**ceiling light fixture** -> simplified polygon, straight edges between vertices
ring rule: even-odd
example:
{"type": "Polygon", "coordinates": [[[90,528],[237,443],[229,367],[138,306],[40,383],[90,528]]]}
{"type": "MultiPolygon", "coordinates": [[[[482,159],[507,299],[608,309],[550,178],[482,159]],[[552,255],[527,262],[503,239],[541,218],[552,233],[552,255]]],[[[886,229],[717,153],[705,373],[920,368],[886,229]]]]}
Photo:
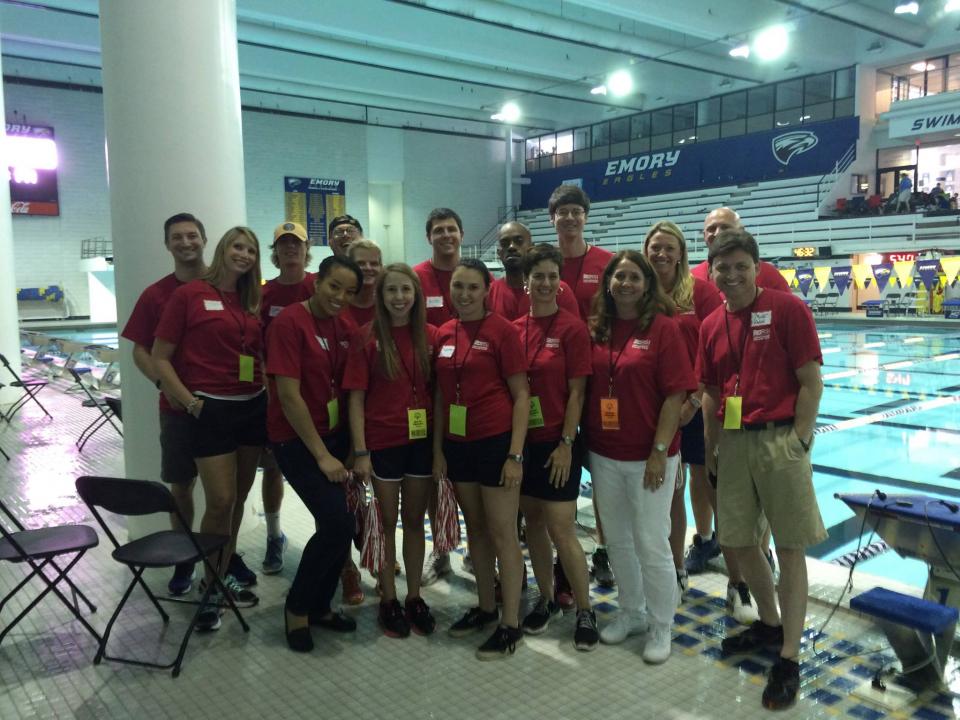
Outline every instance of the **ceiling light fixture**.
{"type": "Polygon", "coordinates": [[[919,3],[915,1],[911,2],[902,2],[897,4],[894,11],[895,14],[910,14],[914,15],[918,14],[919,8],[919,3]]]}
{"type": "Polygon", "coordinates": [[[600,85],[592,88],[589,92],[593,95],[607,95],[607,85],[600,85]]]}
{"type": "Polygon", "coordinates": [[[936,69],[935,65],[931,63],[922,62],[918,62],[911,65],[911,69],[917,72],[931,71],[936,69]]]}
{"type": "Polygon", "coordinates": [[[743,44],[733,48],[729,50],[729,54],[731,57],[742,58],[749,58],[750,54],[750,49],[747,44],[743,44]]]}
{"type": "Polygon", "coordinates": [[[501,121],[510,124],[516,123],[521,118],[521,111],[518,105],[511,101],[504,104],[499,112],[491,116],[491,120],[501,121]]]}
{"type": "Polygon", "coordinates": [[[960,0],[947,0],[944,7],[944,12],[955,12],[960,11],[960,0]]]}
{"type": "Polygon", "coordinates": [[[606,86],[609,92],[616,97],[622,97],[629,94],[633,89],[633,79],[630,73],[625,70],[618,70],[610,75],[607,81],[606,86]]]}
{"type": "Polygon", "coordinates": [[[760,58],[762,60],[768,61],[776,59],[783,55],[786,50],[788,42],[788,36],[787,29],[781,25],[776,25],[761,31],[756,37],[753,44],[753,49],[760,58]]]}

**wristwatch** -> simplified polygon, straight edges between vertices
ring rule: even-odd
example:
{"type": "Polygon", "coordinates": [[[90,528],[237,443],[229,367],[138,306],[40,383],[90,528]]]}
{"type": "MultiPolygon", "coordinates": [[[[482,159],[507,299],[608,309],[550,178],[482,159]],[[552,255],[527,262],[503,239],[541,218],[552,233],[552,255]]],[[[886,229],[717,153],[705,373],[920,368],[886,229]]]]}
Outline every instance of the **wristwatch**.
{"type": "Polygon", "coordinates": [[[512,460],[522,465],[524,461],[524,458],[522,454],[508,454],[506,459],[512,460]]]}
{"type": "Polygon", "coordinates": [[[666,452],[668,448],[664,443],[658,442],[654,444],[653,448],[655,451],[662,452],[666,452]]]}
{"type": "Polygon", "coordinates": [[[568,436],[569,435],[564,435],[561,439],[563,444],[567,446],[571,446],[574,442],[574,437],[568,436]]]}
{"type": "Polygon", "coordinates": [[[699,409],[703,405],[700,399],[694,395],[688,396],[688,400],[692,406],[699,409]]]}

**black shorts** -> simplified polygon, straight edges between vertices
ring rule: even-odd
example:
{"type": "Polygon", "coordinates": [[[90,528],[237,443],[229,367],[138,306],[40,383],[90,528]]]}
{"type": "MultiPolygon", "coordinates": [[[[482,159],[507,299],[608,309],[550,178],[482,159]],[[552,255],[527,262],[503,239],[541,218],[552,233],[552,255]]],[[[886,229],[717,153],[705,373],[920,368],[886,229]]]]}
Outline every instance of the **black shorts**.
{"type": "Polygon", "coordinates": [[[240,446],[256,447],[266,445],[266,393],[264,392],[253,398],[246,400],[222,400],[204,397],[200,417],[194,420],[192,444],[192,454],[195,459],[226,454],[236,451],[240,446]]]}
{"type": "Polygon", "coordinates": [[[391,448],[371,451],[371,460],[374,476],[381,481],[390,481],[399,482],[404,476],[415,477],[431,477],[433,460],[432,439],[429,438],[410,442],[404,445],[391,448]]]}
{"type": "Polygon", "coordinates": [[[521,495],[554,502],[575,501],[579,495],[582,471],[583,445],[578,439],[572,447],[572,460],[569,476],[565,485],[555,488],[549,481],[551,468],[544,466],[550,455],[557,447],[557,442],[528,443],[525,450],[524,472],[521,488],[521,495]]]}
{"type": "Polygon", "coordinates": [[[447,465],[447,473],[450,480],[455,483],[477,482],[486,487],[500,487],[502,470],[510,449],[511,432],[472,441],[458,441],[445,438],[443,442],[443,450],[447,465]]]}
{"type": "Polygon", "coordinates": [[[699,408],[688,424],[681,428],[681,446],[680,450],[682,462],[693,465],[705,465],[705,450],[704,429],[702,412],[699,408]]]}
{"type": "Polygon", "coordinates": [[[188,484],[196,478],[197,470],[192,451],[195,422],[194,418],[183,412],[160,412],[161,480],[170,484],[188,484]]]}

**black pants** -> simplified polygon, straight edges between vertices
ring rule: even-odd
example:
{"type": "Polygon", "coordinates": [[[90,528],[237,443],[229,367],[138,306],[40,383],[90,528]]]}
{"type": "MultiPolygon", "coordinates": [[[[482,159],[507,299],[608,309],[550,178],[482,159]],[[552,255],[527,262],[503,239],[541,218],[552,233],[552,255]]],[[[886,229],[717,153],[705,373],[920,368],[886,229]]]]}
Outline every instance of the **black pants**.
{"type": "MultiPolygon", "coordinates": [[[[315,613],[324,614],[329,611],[342,569],[348,555],[355,528],[354,515],[348,511],[344,485],[330,482],[320,470],[315,460],[302,442],[298,439],[286,443],[274,444],[273,450],[284,477],[299,496],[315,520],[316,530],[304,547],[300,563],[286,601],[286,607],[292,614],[303,615],[315,613]]],[[[324,441],[330,453],[342,461],[348,453],[348,437],[344,434],[324,437],[324,441]]]]}

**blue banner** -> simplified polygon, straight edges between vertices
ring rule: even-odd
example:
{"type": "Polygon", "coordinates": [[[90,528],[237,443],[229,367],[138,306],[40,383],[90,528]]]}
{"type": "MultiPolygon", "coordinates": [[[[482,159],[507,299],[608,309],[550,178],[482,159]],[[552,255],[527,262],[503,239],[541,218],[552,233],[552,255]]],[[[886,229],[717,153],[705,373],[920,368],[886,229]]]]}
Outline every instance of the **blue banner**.
{"type": "Polygon", "coordinates": [[[935,259],[930,259],[926,260],[918,260],[915,267],[925,287],[928,291],[933,289],[936,285],[938,281],[939,260],[935,259]]]}
{"type": "Polygon", "coordinates": [[[887,285],[891,276],[893,269],[892,263],[883,263],[872,266],[873,273],[877,284],[878,291],[882,293],[887,285]]]}
{"type": "Polygon", "coordinates": [[[780,129],[633,155],[529,173],[530,185],[523,187],[521,209],[546,208],[551,193],[559,185],[575,177],[593,201],[688,191],[703,187],[731,185],[766,180],[817,175],[829,172],[859,136],[859,118],[850,117],[803,125],[794,130],[780,129]]]}
{"type": "Polygon", "coordinates": [[[842,296],[846,290],[850,282],[851,277],[852,267],[848,265],[849,266],[834,266],[832,269],[832,276],[836,286],[838,294],[842,296]]]}
{"type": "Polygon", "coordinates": [[[803,295],[807,296],[810,287],[814,278],[813,268],[798,268],[796,272],[796,278],[800,289],[803,295]]]}

